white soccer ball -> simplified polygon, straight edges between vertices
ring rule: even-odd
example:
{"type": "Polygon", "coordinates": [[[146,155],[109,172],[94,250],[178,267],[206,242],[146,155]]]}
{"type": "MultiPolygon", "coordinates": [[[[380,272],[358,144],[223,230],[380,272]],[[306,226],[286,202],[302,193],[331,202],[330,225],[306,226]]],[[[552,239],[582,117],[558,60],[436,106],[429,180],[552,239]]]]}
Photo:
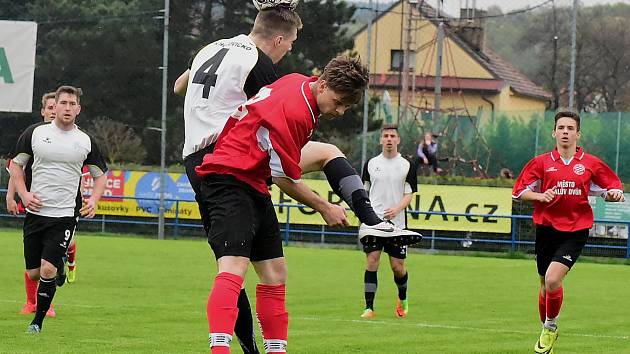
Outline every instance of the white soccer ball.
{"type": "Polygon", "coordinates": [[[280,6],[286,7],[294,11],[300,0],[252,0],[254,5],[259,11],[275,7],[280,6]]]}

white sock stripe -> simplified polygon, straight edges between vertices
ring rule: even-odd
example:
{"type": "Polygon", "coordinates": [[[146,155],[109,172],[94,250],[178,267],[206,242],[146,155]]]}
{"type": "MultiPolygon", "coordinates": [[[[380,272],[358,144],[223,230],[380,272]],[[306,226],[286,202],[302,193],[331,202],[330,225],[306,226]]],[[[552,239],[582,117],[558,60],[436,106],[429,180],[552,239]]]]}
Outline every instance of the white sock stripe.
{"type": "Polygon", "coordinates": [[[266,340],[265,338],[264,343],[265,353],[279,353],[286,352],[287,350],[287,342],[286,340],[274,339],[266,340]]]}
{"type": "Polygon", "coordinates": [[[209,336],[209,343],[210,347],[220,346],[225,347],[230,347],[230,345],[232,341],[232,335],[231,335],[224,333],[210,333],[209,336]]]}

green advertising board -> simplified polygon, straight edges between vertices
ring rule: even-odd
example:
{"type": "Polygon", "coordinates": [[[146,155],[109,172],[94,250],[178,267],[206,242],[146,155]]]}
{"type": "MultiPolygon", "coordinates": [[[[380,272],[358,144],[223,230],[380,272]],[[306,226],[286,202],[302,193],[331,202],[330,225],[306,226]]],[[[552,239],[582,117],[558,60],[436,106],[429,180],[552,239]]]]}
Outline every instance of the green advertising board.
{"type": "Polygon", "coordinates": [[[616,203],[609,202],[605,202],[603,198],[599,197],[589,197],[589,202],[593,210],[595,219],[604,219],[608,221],[630,222],[630,194],[625,194],[626,202],[616,203]]]}

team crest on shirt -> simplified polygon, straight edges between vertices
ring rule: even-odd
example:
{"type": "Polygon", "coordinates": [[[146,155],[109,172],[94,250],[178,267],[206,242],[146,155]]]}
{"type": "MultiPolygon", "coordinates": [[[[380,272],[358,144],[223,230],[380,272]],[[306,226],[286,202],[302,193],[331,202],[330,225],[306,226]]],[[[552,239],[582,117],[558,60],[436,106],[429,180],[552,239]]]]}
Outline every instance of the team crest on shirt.
{"type": "Polygon", "coordinates": [[[584,165],[580,164],[575,164],[573,168],[573,172],[577,175],[583,175],[586,169],[584,165]]]}
{"type": "Polygon", "coordinates": [[[52,142],[52,140],[48,137],[47,137],[43,139],[43,142],[46,143],[51,144],[52,142]]]}

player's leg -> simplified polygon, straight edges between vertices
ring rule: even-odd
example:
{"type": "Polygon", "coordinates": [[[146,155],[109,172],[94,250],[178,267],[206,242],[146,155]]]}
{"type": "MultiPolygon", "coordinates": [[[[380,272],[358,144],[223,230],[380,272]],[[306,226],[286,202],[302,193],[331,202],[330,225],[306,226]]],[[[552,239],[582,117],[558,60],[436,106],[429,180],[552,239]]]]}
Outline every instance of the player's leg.
{"type": "Polygon", "coordinates": [[[67,257],[67,265],[68,269],[67,274],[67,283],[73,283],[76,279],[76,253],[77,251],[76,240],[74,236],[68,248],[67,257]]]}
{"type": "Polygon", "coordinates": [[[558,327],[557,322],[560,312],[564,296],[563,285],[563,280],[569,271],[577,261],[588,238],[588,229],[580,230],[573,232],[561,232],[553,229],[549,230],[554,240],[555,248],[550,264],[544,273],[545,297],[545,306],[546,314],[543,326],[543,331],[535,349],[540,353],[545,353],[545,347],[551,350],[558,335],[557,331],[558,327]]]}
{"type": "Polygon", "coordinates": [[[23,251],[26,269],[24,276],[26,295],[27,301],[21,311],[22,314],[36,313],[37,294],[37,290],[39,279],[39,271],[41,254],[43,247],[40,236],[37,231],[32,214],[27,214],[23,226],[23,251]]]}
{"type": "Polygon", "coordinates": [[[33,280],[29,275],[28,270],[24,270],[24,281],[26,296],[26,302],[19,313],[28,314],[36,312],[36,296],[38,284],[39,276],[33,280]]]}
{"type": "Polygon", "coordinates": [[[366,255],[366,267],[364,273],[364,289],[365,307],[361,317],[364,318],[371,318],[375,317],[374,306],[374,302],[378,285],[378,281],[377,274],[380,261],[380,257],[383,246],[379,241],[377,244],[363,245],[363,250],[366,255]]]}
{"type": "Polygon", "coordinates": [[[408,273],[405,266],[405,262],[407,251],[407,246],[401,246],[385,245],[385,251],[389,256],[390,265],[393,273],[395,283],[398,290],[398,296],[396,304],[396,313],[397,317],[402,318],[407,316],[409,309],[407,294],[408,273]]]}
{"type": "Polygon", "coordinates": [[[209,343],[213,354],[224,354],[230,352],[230,345],[234,328],[239,311],[237,307],[239,296],[247,269],[254,232],[257,228],[256,221],[256,209],[252,200],[244,188],[234,184],[236,180],[228,176],[210,176],[203,181],[201,187],[201,206],[211,226],[208,233],[208,241],[215,255],[218,265],[218,272],[207,303],[207,314],[209,329],[209,343]]]}
{"type": "Polygon", "coordinates": [[[252,262],[260,280],[256,287],[256,301],[257,317],[260,323],[263,341],[266,352],[281,353],[286,353],[288,340],[288,313],[286,309],[286,284],[287,271],[284,257],[276,258],[262,261],[252,262]]]}
{"type": "Polygon", "coordinates": [[[374,240],[366,240],[365,237],[396,237],[398,242],[402,244],[411,244],[419,242],[422,237],[418,233],[398,228],[384,221],[375,214],[361,178],[340,150],[335,145],[318,142],[308,142],[301,151],[300,167],[304,173],[315,171],[323,171],[333,191],[346,202],[361,222],[359,229],[359,236],[362,243],[366,241],[370,242],[374,240]]]}
{"type": "Polygon", "coordinates": [[[318,142],[308,142],[301,151],[300,167],[304,173],[316,171],[323,171],[333,191],[346,202],[355,213],[361,222],[367,225],[374,225],[383,222],[374,212],[360,177],[341,151],[335,145],[318,142]]]}
{"type": "MultiPolygon", "coordinates": [[[[23,240],[24,248],[24,254],[26,269],[25,281],[27,285],[27,297],[30,297],[33,305],[31,313],[36,313],[37,307],[37,290],[39,286],[41,260],[44,247],[43,238],[45,235],[41,232],[46,224],[40,223],[40,218],[30,214],[26,214],[24,225],[24,236],[23,240]]],[[[52,304],[46,314],[49,317],[55,317],[56,313],[52,304]]]]}
{"type": "Polygon", "coordinates": [[[558,336],[556,323],[562,301],[562,280],[569,268],[555,261],[557,253],[562,252],[562,245],[561,238],[557,231],[551,227],[536,225],[536,231],[535,250],[538,274],[541,278],[541,290],[538,295],[540,316],[543,323],[541,334],[534,347],[535,353],[547,353],[552,350],[554,344],[558,336]],[[544,306],[541,304],[544,300],[544,306]],[[544,308],[544,316],[542,312],[544,308]]]}
{"type": "Polygon", "coordinates": [[[253,241],[251,257],[252,263],[259,277],[260,281],[256,288],[256,305],[257,315],[260,325],[266,353],[286,353],[288,340],[288,313],[286,309],[286,289],[287,269],[282,248],[282,239],[273,204],[270,198],[266,198],[258,203],[260,222],[257,233],[253,241]]]}
{"type": "Polygon", "coordinates": [[[74,234],[77,221],[75,217],[64,217],[54,218],[37,216],[37,222],[41,225],[40,232],[42,237],[43,247],[41,255],[40,278],[37,294],[37,310],[34,318],[28,328],[28,332],[35,333],[41,331],[44,319],[51,306],[56,290],[58,283],[56,279],[59,266],[63,266],[63,258],[67,251],[67,248],[74,234]]]}
{"type": "MultiPolygon", "coordinates": [[[[234,332],[238,339],[242,349],[245,354],[255,354],[259,353],[256,343],[251,308],[245,289],[243,287],[239,294],[237,305],[238,309],[238,314],[234,330],[234,332]]],[[[195,194],[195,199],[198,205],[204,229],[207,236],[210,229],[210,224],[207,213],[204,213],[202,205],[201,188],[201,180],[194,169],[201,164],[205,155],[213,151],[214,145],[211,145],[190,155],[184,160],[184,164],[187,176],[195,194]]]]}

